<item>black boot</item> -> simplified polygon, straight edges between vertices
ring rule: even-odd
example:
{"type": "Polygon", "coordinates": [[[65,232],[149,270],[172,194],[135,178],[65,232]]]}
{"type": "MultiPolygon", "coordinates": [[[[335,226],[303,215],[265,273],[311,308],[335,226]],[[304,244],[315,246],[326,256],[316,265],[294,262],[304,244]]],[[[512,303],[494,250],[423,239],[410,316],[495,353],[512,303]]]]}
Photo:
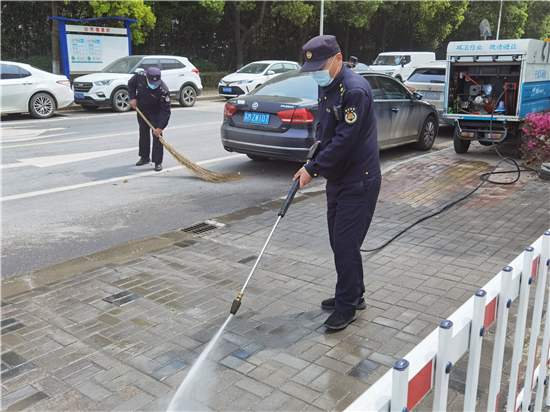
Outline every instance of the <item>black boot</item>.
{"type": "Polygon", "coordinates": [[[141,157],[139,161],[136,164],[136,166],[140,166],[150,163],[150,159],[149,158],[141,157]]]}
{"type": "MultiPolygon", "coordinates": [[[[335,308],[335,298],[328,298],[330,299],[323,300],[321,304],[322,309],[329,310],[334,310],[335,308]]],[[[365,298],[361,297],[358,304],[356,309],[360,310],[364,310],[366,308],[366,304],[364,299],[365,298]]]]}
{"type": "Polygon", "coordinates": [[[162,164],[160,163],[156,163],[155,165],[155,169],[153,170],[157,171],[157,172],[162,170],[162,164]]]}
{"type": "Polygon", "coordinates": [[[350,323],[357,319],[355,313],[345,313],[334,311],[325,322],[324,325],[327,328],[337,330],[346,328],[350,323]]]}

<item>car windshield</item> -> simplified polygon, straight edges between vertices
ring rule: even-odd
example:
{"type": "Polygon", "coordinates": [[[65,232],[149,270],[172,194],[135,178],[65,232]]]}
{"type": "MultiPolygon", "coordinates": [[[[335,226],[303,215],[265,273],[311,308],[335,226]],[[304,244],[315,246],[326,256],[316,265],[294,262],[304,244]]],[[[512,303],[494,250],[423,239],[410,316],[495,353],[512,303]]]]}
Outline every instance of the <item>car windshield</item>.
{"type": "Polygon", "coordinates": [[[100,72],[104,73],[123,73],[125,74],[132,73],[133,68],[141,61],[142,57],[136,57],[128,56],[130,57],[125,57],[117,60],[113,62],[106,67],[100,72]]]}
{"type": "Polygon", "coordinates": [[[237,73],[259,74],[260,74],[265,71],[265,70],[269,65],[270,64],[258,63],[250,63],[237,71],[237,73]]]}
{"type": "Polygon", "coordinates": [[[373,65],[392,65],[390,66],[402,64],[401,63],[401,61],[403,57],[402,55],[381,55],[383,56],[378,56],[373,65]]]}
{"type": "Polygon", "coordinates": [[[361,71],[367,71],[372,70],[369,66],[363,63],[358,62],[355,67],[354,70],[361,71]]]}
{"type": "Polygon", "coordinates": [[[308,73],[300,73],[296,70],[278,76],[272,79],[248,94],[248,95],[281,96],[305,99],[316,100],[318,96],[318,88],[317,84],[308,73]]]}
{"type": "Polygon", "coordinates": [[[408,82],[431,83],[445,83],[445,69],[441,68],[426,68],[422,69],[418,69],[409,77],[408,82]]]}

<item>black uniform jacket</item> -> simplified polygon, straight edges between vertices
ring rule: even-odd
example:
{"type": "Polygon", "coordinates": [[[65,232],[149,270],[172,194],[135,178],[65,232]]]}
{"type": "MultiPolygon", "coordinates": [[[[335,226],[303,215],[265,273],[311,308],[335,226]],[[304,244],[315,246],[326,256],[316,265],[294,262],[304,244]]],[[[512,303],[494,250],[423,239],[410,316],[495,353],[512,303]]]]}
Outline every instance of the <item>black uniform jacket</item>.
{"type": "Polygon", "coordinates": [[[165,129],[170,118],[171,112],[171,107],[169,91],[165,83],[163,82],[155,89],[151,89],[148,85],[145,71],[138,71],[128,82],[128,88],[130,99],[138,99],[138,108],[144,113],[153,113],[160,112],[159,122],[157,127],[161,129],[165,129]]]}
{"type": "Polygon", "coordinates": [[[312,177],[324,176],[330,183],[351,183],[362,180],[380,173],[379,149],[377,139],[377,128],[372,93],[369,83],[363,77],[347,68],[343,67],[339,75],[326,87],[319,87],[319,120],[316,130],[316,140],[321,140],[321,150],[315,160],[304,167],[312,177]],[[341,104],[342,119],[337,121],[335,108],[341,104]]]}

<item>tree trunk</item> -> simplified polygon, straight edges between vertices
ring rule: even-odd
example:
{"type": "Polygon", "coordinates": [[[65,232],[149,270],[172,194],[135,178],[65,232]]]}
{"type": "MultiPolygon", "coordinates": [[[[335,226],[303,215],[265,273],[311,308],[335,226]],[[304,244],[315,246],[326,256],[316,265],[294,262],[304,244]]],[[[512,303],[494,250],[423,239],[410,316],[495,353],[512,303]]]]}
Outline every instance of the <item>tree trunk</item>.
{"type": "Polygon", "coordinates": [[[381,43],[381,47],[380,51],[383,52],[385,51],[386,45],[386,32],[388,24],[389,23],[387,17],[386,13],[383,13],[382,16],[382,24],[381,43]]]}
{"type": "MultiPolygon", "coordinates": [[[[59,20],[52,20],[52,29],[51,33],[52,49],[52,73],[57,74],[62,74],[60,43],[59,26],[59,20]]],[[[52,17],[58,17],[58,1],[51,1],[52,9],[52,17]]]]}
{"type": "MultiPolygon", "coordinates": [[[[243,52],[244,44],[248,36],[254,33],[258,28],[261,24],[265,13],[266,0],[262,1],[262,6],[259,18],[254,24],[241,35],[240,30],[240,10],[237,8],[236,13],[235,25],[236,35],[236,41],[237,63],[237,69],[240,69],[243,65],[243,52]]],[[[236,2],[234,7],[238,6],[236,2]]]]}
{"type": "Polygon", "coordinates": [[[349,61],[350,56],[348,52],[349,52],[349,37],[350,25],[349,23],[347,24],[346,33],[345,50],[344,58],[345,58],[349,59],[346,61],[349,61]]]}
{"type": "Polygon", "coordinates": [[[409,25],[410,29],[409,44],[409,51],[415,50],[413,49],[414,31],[414,19],[413,14],[412,5],[413,4],[409,3],[409,25]]]}
{"type": "Polygon", "coordinates": [[[309,16],[307,20],[306,20],[304,29],[300,34],[300,47],[299,52],[298,63],[303,66],[304,60],[304,54],[302,49],[303,45],[307,42],[310,29],[310,19],[309,16]]]}

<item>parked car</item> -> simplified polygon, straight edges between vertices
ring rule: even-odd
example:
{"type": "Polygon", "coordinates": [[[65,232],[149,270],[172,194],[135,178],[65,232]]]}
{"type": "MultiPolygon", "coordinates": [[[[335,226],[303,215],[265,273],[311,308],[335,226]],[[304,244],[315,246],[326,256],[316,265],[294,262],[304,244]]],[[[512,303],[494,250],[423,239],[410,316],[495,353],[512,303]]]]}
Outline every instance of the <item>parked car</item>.
{"type": "Polygon", "coordinates": [[[33,117],[41,119],[52,117],[57,109],[67,107],[73,103],[74,96],[70,88],[70,82],[65,75],[56,75],[36,68],[27,64],[7,61],[1,61],[0,77],[1,99],[1,114],[16,114],[29,112],[33,117]]]}
{"type": "Polygon", "coordinates": [[[301,68],[297,62],[274,60],[264,60],[250,63],[235,72],[224,77],[219,83],[219,95],[226,98],[236,97],[248,93],[267,81],[283,73],[301,68]]]}
{"type": "Polygon", "coordinates": [[[406,80],[415,69],[425,63],[436,60],[435,52],[382,52],[378,56],[371,66],[371,69],[378,72],[390,75],[402,82],[406,80]]]}
{"type": "MultiPolygon", "coordinates": [[[[304,162],[309,149],[315,140],[315,128],[319,118],[318,107],[318,86],[308,73],[294,71],[278,76],[246,95],[231,99],[225,104],[223,122],[221,128],[221,143],[227,151],[247,154],[252,160],[265,160],[272,158],[304,162]]],[[[374,99],[378,136],[378,145],[381,150],[412,143],[420,150],[429,150],[432,146],[438,131],[438,115],[434,105],[422,100],[422,95],[411,92],[399,82],[390,76],[371,72],[360,73],[370,83],[374,99]]]]}
{"type": "Polygon", "coordinates": [[[415,92],[421,94],[425,100],[435,105],[439,115],[440,122],[448,124],[452,124],[452,120],[443,120],[444,92],[445,86],[446,60],[438,60],[424,64],[415,70],[403,84],[412,92],[415,92]]]}
{"type": "Polygon", "coordinates": [[[128,81],[137,70],[145,70],[150,67],[158,67],[161,71],[161,77],[168,87],[172,101],[177,100],[182,106],[189,107],[195,105],[196,97],[202,95],[202,85],[198,70],[186,57],[154,55],[134,55],[123,57],[114,61],[98,73],[90,74],[79,77],[74,80],[73,85],[75,103],[80,104],[84,108],[91,111],[103,106],[109,107],[118,112],[126,112],[130,110],[130,100],[127,88],[128,81]]]}
{"type": "Polygon", "coordinates": [[[357,62],[355,67],[351,70],[358,71],[370,71],[372,70],[367,64],[359,62],[357,62]]]}

